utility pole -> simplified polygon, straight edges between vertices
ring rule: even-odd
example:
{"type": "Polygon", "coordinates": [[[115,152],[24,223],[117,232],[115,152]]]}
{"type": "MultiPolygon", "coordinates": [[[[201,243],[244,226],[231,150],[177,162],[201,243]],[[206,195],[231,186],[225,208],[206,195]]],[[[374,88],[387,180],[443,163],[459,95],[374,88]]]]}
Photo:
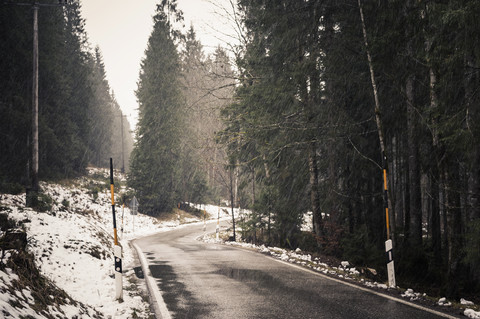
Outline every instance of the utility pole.
{"type": "Polygon", "coordinates": [[[38,13],[39,5],[36,1],[33,6],[33,10],[34,14],[33,19],[33,74],[32,97],[32,104],[33,108],[32,119],[32,162],[31,183],[32,181],[31,190],[34,196],[39,191],[38,170],[39,165],[38,164],[38,97],[38,13]]]}
{"type": "Polygon", "coordinates": [[[125,173],[124,153],[124,136],[123,121],[123,117],[126,115],[121,114],[121,139],[122,139],[121,143],[122,155],[122,165],[121,172],[124,173],[125,173]]]}
{"type": "Polygon", "coordinates": [[[35,205],[37,201],[36,198],[39,191],[39,185],[38,172],[39,166],[38,125],[38,80],[39,76],[38,67],[38,11],[40,7],[63,7],[68,3],[67,0],[59,0],[57,4],[42,4],[36,0],[32,3],[21,3],[10,1],[4,1],[4,4],[24,6],[31,6],[33,10],[33,68],[32,91],[32,136],[31,153],[32,159],[30,175],[31,184],[27,191],[26,201],[27,206],[31,206],[35,205]]]}
{"type": "Polygon", "coordinates": [[[233,241],[236,241],[235,218],[234,213],[234,209],[235,203],[234,204],[235,197],[234,199],[233,180],[233,172],[235,168],[233,165],[230,169],[230,190],[231,208],[232,217],[233,233],[233,241]]]}
{"type": "Polygon", "coordinates": [[[390,237],[390,227],[389,208],[392,208],[391,200],[389,196],[387,184],[387,164],[386,149],[382,123],[380,115],[381,115],[380,105],[373,66],[373,64],[367,39],[367,35],[364,17],[361,0],[358,0],[358,4],[365,48],[369,67],[371,82],[374,96],[375,106],[374,110],[382,155],[383,167],[384,193],[384,206],[386,219],[385,219],[387,235],[387,239],[385,242],[385,249],[387,256],[387,264],[388,286],[392,288],[396,287],[395,271],[393,257],[393,243],[390,237]]]}
{"type": "Polygon", "coordinates": [[[217,218],[216,233],[216,239],[218,242],[219,238],[219,221],[220,205],[220,201],[219,204],[217,214],[217,218]]]}

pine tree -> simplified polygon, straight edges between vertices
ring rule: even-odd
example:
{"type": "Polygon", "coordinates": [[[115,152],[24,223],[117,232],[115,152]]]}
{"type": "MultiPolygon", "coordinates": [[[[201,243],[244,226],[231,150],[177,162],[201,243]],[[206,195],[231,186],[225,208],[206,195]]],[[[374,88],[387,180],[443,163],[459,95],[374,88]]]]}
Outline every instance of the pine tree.
{"type": "Polygon", "coordinates": [[[170,11],[175,1],[171,3],[163,3],[157,6],[157,10],[153,19],[154,25],[141,66],[140,77],[136,93],[139,103],[139,119],[137,129],[137,141],[132,155],[129,178],[130,185],[135,188],[145,213],[157,215],[173,207],[178,199],[179,181],[180,174],[178,164],[181,160],[181,138],[183,126],[183,100],[180,89],[180,63],[175,42],[175,34],[170,23],[170,11]]]}
{"type": "Polygon", "coordinates": [[[31,101],[32,57],[32,34],[24,30],[31,30],[32,22],[32,16],[31,11],[22,7],[2,5],[0,9],[0,50],[3,54],[0,60],[0,136],[0,148],[2,152],[0,159],[0,189],[11,188],[11,184],[17,183],[17,189],[21,190],[21,185],[28,184],[28,168],[27,164],[30,157],[30,149],[27,145],[31,139],[29,134],[31,126],[31,101]]]}
{"type": "MultiPolygon", "coordinates": [[[[92,70],[89,81],[92,83],[93,94],[90,105],[88,105],[88,136],[89,162],[97,166],[103,167],[107,167],[109,163],[109,158],[112,157],[112,139],[114,134],[117,138],[120,134],[119,130],[114,131],[113,125],[119,115],[115,110],[119,110],[119,106],[110,94],[110,89],[106,77],[106,73],[102,55],[99,47],[95,47],[94,57],[89,60],[89,66],[92,70]]],[[[116,157],[114,163],[119,163],[116,157]]]]}

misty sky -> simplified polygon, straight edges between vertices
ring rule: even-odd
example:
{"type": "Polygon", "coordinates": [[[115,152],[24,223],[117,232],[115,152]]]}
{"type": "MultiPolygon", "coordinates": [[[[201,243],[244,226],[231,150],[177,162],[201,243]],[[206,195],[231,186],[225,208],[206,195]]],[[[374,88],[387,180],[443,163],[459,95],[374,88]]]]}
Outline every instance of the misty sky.
{"type": "MultiPolygon", "coordinates": [[[[152,19],[156,6],[161,0],[82,0],[82,14],[86,21],[86,29],[92,46],[99,46],[103,55],[108,81],[123,112],[127,116],[133,127],[136,123],[138,106],[134,92],[136,90],[140,65],[153,24],[152,19]]],[[[220,33],[232,33],[230,23],[219,15],[223,8],[231,8],[230,0],[177,0],[178,5],[184,14],[186,28],[193,24],[199,38],[204,46],[207,53],[213,52],[214,48],[218,45],[226,46],[225,41],[217,38],[227,38],[220,33]]]]}

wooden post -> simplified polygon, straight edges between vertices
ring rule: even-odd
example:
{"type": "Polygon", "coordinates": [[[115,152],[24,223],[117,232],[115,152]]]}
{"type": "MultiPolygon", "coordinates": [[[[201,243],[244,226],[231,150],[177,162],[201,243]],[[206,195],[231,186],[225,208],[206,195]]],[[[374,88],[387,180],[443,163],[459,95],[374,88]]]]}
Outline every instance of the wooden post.
{"type": "Polygon", "coordinates": [[[117,231],[116,222],[115,205],[114,194],[113,168],[113,162],[111,157],[110,160],[110,179],[111,201],[113,219],[114,237],[114,254],[115,262],[114,264],[115,274],[116,292],[115,299],[119,300],[123,299],[122,271],[122,247],[118,243],[117,231]]]}
{"type": "Polygon", "coordinates": [[[39,191],[38,169],[39,167],[39,157],[38,153],[39,149],[38,144],[38,11],[39,7],[38,2],[35,2],[33,6],[33,66],[33,73],[32,96],[32,156],[31,175],[32,188],[31,190],[35,193],[39,191]]]}
{"type": "Polygon", "coordinates": [[[121,140],[122,158],[122,165],[121,172],[124,173],[125,173],[124,153],[124,138],[123,119],[124,115],[122,113],[121,115],[121,140]]]}
{"type": "Polygon", "coordinates": [[[358,0],[358,3],[361,21],[365,47],[367,56],[370,73],[371,82],[373,90],[375,104],[375,108],[374,110],[381,150],[382,154],[384,187],[384,202],[386,218],[387,239],[385,243],[386,251],[388,258],[387,265],[387,269],[389,281],[389,287],[395,287],[395,276],[393,258],[393,246],[391,238],[390,240],[389,209],[392,206],[390,197],[388,196],[387,179],[386,171],[387,163],[386,150],[381,117],[380,105],[373,66],[373,64],[368,45],[366,29],[363,11],[361,3],[361,0],[358,0]]]}
{"type": "Polygon", "coordinates": [[[216,239],[218,242],[219,238],[219,220],[220,206],[220,202],[219,204],[217,214],[217,218],[216,233],[216,239]]]}

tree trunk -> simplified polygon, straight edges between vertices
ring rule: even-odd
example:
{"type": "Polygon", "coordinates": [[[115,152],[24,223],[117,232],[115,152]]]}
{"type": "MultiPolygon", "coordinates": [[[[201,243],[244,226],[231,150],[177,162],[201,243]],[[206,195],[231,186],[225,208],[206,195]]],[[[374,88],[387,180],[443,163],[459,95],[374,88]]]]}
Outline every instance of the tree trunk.
{"type": "Polygon", "coordinates": [[[316,153],[316,143],[312,141],[309,145],[308,154],[308,158],[310,181],[310,195],[311,205],[313,216],[313,223],[314,233],[319,236],[323,235],[323,224],[320,207],[320,200],[318,190],[318,171],[316,153]]]}
{"type": "MultiPolygon", "coordinates": [[[[472,130],[472,126],[477,125],[479,117],[478,105],[474,106],[473,101],[475,97],[475,83],[473,80],[473,70],[475,66],[474,57],[470,52],[466,52],[464,56],[464,78],[466,113],[466,129],[472,137],[476,134],[472,130]]],[[[469,172],[468,183],[468,212],[467,216],[468,220],[480,218],[480,152],[479,150],[480,144],[474,140],[472,152],[473,153],[472,160],[469,172]]]]}
{"type": "Polygon", "coordinates": [[[401,140],[398,136],[394,136],[392,143],[392,170],[393,190],[395,207],[394,212],[395,217],[392,221],[396,226],[403,230],[404,226],[404,184],[402,178],[402,174],[403,170],[402,167],[403,163],[401,150],[402,144],[401,140]]]}
{"type": "Polygon", "coordinates": [[[459,298],[458,294],[459,290],[458,281],[460,278],[461,264],[463,255],[462,251],[463,243],[462,215],[460,193],[458,190],[458,186],[460,177],[459,170],[460,168],[458,163],[450,163],[449,170],[450,172],[445,180],[448,186],[449,201],[449,205],[447,209],[448,223],[448,265],[447,288],[447,297],[452,298],[459,298]]]}
{"type": "Polygon", "coordinates": [[[422,219],[421,200],[420,196],[421,192],[420,183],[420,175],[418,153],[418,145],[416,139],[418,138],[417,131],[416,117],[414,83],[416,77],[412,74],[408,76],[406,84],[407,112],[407,133],[409,180],[409,208],[411,218],[410,223],[410,241],[413,247],[421,247],[422,243],[422,219]]]}
{"type": "MultiPolygon", "coordinates": [[[[379,101],[378,94],[372,60],[369,49],[367,37],[366,29],[361,0],[358,0],[358,4],[359,8],[362,27],[365,48],[367,56],[370,74],[371,82],[373,90],[375,105],[374,111],[381,151],[382,158],[386,156],[386,151],[385,142],[382,124],[381,117],[380,105],[379,101]]],[[[391,196],[389,195],[389,191],[387,191],[387,196],[388,220],[392,220],[392,209],[391,196]]],[[[389,229],[389,224],[385,226],[389,229]]],[[[387,166],[389,162],[386,160],[387,166]]]]}
{"type": "Polygon", "coordinates": [[[231,208],[232,218],[233,236],[233,241],[236,241],[235,219],[234,212],[234,184],[234,168],[230,168],[230,192],[231,208]]]}
{"type": "Polygon", "coordinates": [[[32,106],[32,137],[31,152],[32,160],[30,168],[30,172],[31,185],[26,190],[26,206],[33,207],[38,204],[39,181],[38,176],[39,163],[38,128],[38,11],[39,7],[36,3],[33,7],[33,14],[34,12],[33,21],[33,61],[32,106]]]}
{"type": "MultiPolygon", "coordinates": [[[[437,265],[440,265],[442,261],[441,240],[440,198],[440,194],[443,177],[440,166],[439,153],[439,139],[437,129],[435,128],[436,124],[436,120],[433,120],[432,131],[432,145],[434,160],[430,173],[432,186],[432,206],[431,219],[432,241],[432,247],[434,255],[434,260],[437,265]]],[[[429,71],[430,75],[430,106],[431,110],[437,109],[438,105],[437,95],[435,91],[436,81],[436,76],[433,69],[431,67],[429,71]]]]}
{"type": "MultiPolygon", "coordinates": [[[[271,240],[271,206],[270,199],[271,197],[269,193],[268,196],[268,201],[267,205],[268,213],[267,211],[268,217],[267,232],[268,238],[268,242],[272,241],[271,240]]],[[[266,157],[267,156],[263,155],[263,162],[265,171],[266,183],[267,186],[270,186],[270,171],[267,164],[266,157]]],[[[270,192],[270,189],[267,191],[270,192]]]]}
{"type": "Polygon", "coordinates": [[[256,205],[255,204],[255,181],[256,183],[255,179],[256,179],[255,173],[255,169],[253,166],[252,171],[252,206],[256,205]]]}

